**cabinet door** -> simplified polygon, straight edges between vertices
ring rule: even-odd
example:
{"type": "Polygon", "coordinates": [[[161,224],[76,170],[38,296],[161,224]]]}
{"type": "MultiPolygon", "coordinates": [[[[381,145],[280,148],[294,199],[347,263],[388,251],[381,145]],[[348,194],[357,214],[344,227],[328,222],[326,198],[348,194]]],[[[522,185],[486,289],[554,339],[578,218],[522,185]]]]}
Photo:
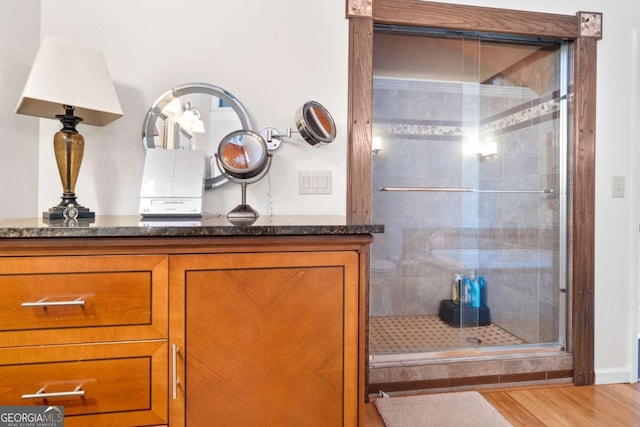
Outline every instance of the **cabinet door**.
{"type": "Polygon", "coordinates": [[[358,252],[333,252],[224,254],[170,257],[170,343],[177,345],[176,372],[176,391],[170,412],[172,426],[185,424],[191,427],[220,425],[301,426],[356,426],[358,415],[358,301],[359,289],[358,252]]]}

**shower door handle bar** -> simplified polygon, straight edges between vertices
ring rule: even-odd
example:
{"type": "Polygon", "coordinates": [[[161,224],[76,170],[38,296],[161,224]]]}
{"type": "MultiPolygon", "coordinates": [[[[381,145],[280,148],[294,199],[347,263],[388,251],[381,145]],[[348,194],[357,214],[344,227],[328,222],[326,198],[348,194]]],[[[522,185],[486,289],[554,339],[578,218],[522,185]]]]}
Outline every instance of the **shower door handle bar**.
{"type": "Polygon", "coordinates": [[[532,190],[480,190],[474,189],[473,192],[482,193],[518,193],[529,194],[527,193],[536,194],[547,194],[554,193],[554,189],[532,190]]]}
{"type": "Polygon", "coordinates": [[[475,190],[471,188],[461,187],[382,187],[379,191],[402,192],[472,192],[475,190]]]}
{"type": "Polygon", "coordinates": [[[381,187],[379,191],[398,192],[458,192],[481,193],[520,193],[543,194],[549,194],[554,192],[554,189],[532,190],[482,190],[465,187],[381,187]]]}

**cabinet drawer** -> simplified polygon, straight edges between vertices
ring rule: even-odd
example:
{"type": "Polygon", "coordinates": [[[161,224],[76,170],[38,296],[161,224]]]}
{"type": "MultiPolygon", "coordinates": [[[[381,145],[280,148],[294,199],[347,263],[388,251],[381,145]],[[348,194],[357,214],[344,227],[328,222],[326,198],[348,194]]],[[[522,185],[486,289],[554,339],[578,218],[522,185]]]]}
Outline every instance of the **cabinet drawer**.
{"type": "Polygon", "coordinates": [[[167,295],[167,256],[70,256],[66,257],[0,258],[0,345],[18,345],[25,340],[29,345],[79,342],[96,340],[156,338],[166,337],[167,331],[166,309],[167,295]]]}
{"type": "Polygon", "coordinates": [[[45,347],[0,349],[0,405],[64,405],[65,426],[140,425],[162,424],[167,422],[167,345],[165,340],[152,342],[103,345],[55,346],[45,347]]]}

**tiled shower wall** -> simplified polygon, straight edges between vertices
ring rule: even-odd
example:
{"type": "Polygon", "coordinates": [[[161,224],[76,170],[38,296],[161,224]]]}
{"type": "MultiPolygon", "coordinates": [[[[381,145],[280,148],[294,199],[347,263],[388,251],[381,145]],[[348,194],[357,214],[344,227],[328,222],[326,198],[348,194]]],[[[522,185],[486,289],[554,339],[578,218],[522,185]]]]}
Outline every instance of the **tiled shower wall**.
{"type": "Polygon", "coordinates": [[[559,229],[557,134],[559,95],[555,77],[557,55],[542,51],[482,85],[451,82],[410,81],[393,79],[374,79],[374,134],[383,137],[383,149],[373,156],[373,222],[385,224],[385,233],[377,238],[372,247],[371,316],[437,315],[440,300],[449,299],[453,274],[474,271],[487,280],[488,302],[494,323],[529,343],[554,342],[558,340],[559,308],[558,287],[559,265],[558,241],[559,229]],[[554,190],[551,194],[526,193],[382,192],[378,188],[391,186],[464,187],[501,190],[554,190]],[[466,144],[474,138],[497,141],[497,156],[483,159],[466,151],[466,144]]]}

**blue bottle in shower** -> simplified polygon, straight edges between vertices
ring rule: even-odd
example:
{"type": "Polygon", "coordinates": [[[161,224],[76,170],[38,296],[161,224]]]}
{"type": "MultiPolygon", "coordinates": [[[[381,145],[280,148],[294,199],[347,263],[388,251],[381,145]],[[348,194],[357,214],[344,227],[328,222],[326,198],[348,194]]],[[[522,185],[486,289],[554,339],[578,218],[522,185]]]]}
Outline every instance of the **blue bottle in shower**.
{"type": "Polygon", "coordinates": [[[483,276],[478,276],[478,280],[480,296],[480,306],[486,306],[487,304],[486,289],[485,284],[485,280],[483,276]]]}
{"type": "Polygon", "coordinates": [[[480,306],[480,298],[481,300],[480,292],[480,288],[478,280],[474,277],[470,277],[470,298],[471,306],[475,308],[479,308],[480,306]]]}

